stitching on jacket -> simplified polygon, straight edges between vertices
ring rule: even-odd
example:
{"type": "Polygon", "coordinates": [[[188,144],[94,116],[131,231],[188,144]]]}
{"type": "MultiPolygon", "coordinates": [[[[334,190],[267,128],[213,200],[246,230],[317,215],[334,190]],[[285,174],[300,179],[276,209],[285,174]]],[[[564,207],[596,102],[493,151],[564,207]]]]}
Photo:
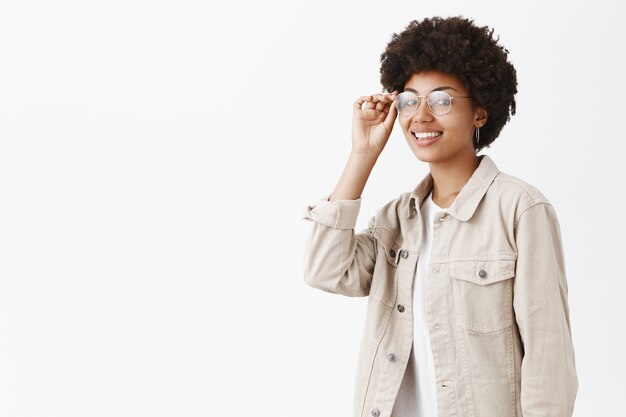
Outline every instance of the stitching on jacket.
{"type": "Polygon", "coordinates": [[[510,395],[511,407],[511,415],[515,416],[516,412],[516,397],[515,393],[516,389],[515,378],[515,365],[514,350],[513,327],[508,329],[507,334],[508,338],[507,343],[509,347],[508,351],[509,373],[509,391],[510,395]]]}
{"type": "MultiPolygon", "coordinates": [[[[348,273],[349,265],[345,272],[343,271],[344,259],[343,249],[344,235],[344,229],[340,229],[340,257],[339,274],[340,278],[336,286],[344,289],[343,293],[346,294],[364,295],[362,296],[369,295],[368,286],[357,288],[356,292],[349,287],[344,284],[343,281],[344,276],[348,273]]],[[[356,246],[358,246],[358,243],[355,239],[355,253],[356,251],[356,246]]],[[[357,258],[354,256],[353,260],[357,258]]],[[[352,233],[352,231],[349,232],[352,233]]]]}
{"type": "Polygon", "coordinates": [[[550,203],[542,201],[540,201],[531,205],[522,211],[519,217],[515,222],[514,226],[513,227],[514,231],[517,227],[517,226],[521,220],[522,216],[531,208],[541,204],[552,207],[552,206],[550,203]]]}
{"type": "Polygon", "coordinates": [[[363,287],[356,290],[354,290],[347,286],[340,280],[337,285],[337,287],[339,287],[343,289],[343,294],[349,294],[358,296],[360,295],[365,296],[369,295],[368,294],[366,290],[368,290],[368,287],[363,287]]]}
{"type": "Polygon", "coordinates": [[[394,248],[398,249],[401,245],[400,245],[395,238],[396,234],[391,231],[391,230],[384,227],[376,227],[373,234],[376,241],[380,243],[385,249],[385,258],[392,266],[397,267],[397,259],[398,253],[395,258],[392,263],[389,259],[390,255],[388,250],[394,248]],[[380,239],[376,238],[376,232],[377,228],[387,233],[388,236],[391,236],[391,239],[380,239]]]}
{"type": "Polygon", "coordinates": [[[513,261],[517,260],[517,253],[513,252],[496,252],[482,255],[467,256],[459,257],[449,257],[431,258],[431,264],[449,264],[454,262],[473,261],[513,261]]]}
{"type": "Polygon", "coordinates": [[[533,203],[535,203],[539,202],[530,191],[524,183],[510,179],[502,178],[498,178],[500,175],[493,179],[496,180],[503,182],[507,182],[515,184],[522,188],[533,201],[533,203]]]}
{"type": "Polygon", "coordinates": [[[380,229],[384,230],[390,234],[391,235],[395,245],[400,246],[403,244],[402,235],[399,231],[399,228],[397,229],[392,228],[384,226],[376,226],[375,229],[380,229]]]}
{"type": "Polygon", "coordinates": [[[335,226],[336,228],[340,228],[341,226],[341,220],[342,216],[343,206],[340,200],[337,201],[339,201],[338,206],[339,206],[338,209],[337,217],[335,226]]]}
{"type": "Polygon", "coordinates": [[[340,255],[340,263],[338,267],[339,269],[339,278],[338,285],[342,284],[342,280],[344,276],[347,272],[347,269],[344,273],[343,269],[344,263],[343,244],[344,239],[343,238],[343,230],[339,229],[340,239],[340,249],[339,247],[340,255]]]}
{"type": "Polygon", "coordinates": [[[370,361],[370,365],[368,381],[365,388],[365,392],[363,398],[363,403],[361,413],[362,416],[367,402],[373,371],[375,361],[376,363],[376,358],[388,327],[391,320],[391,315],[393,311],[393,307],[389,307],[384,304],[379,302],[379,300],[374,300],[380,303],[382,307],[386,312],[386,322],[384,327],[381,332],[380,336],[376,335],[374,336],[379,340],[376,344],[376,348],[374,352],[370,361]]]}
{"type": "MultiPolygon", "coordinates": [[[[380,338],[373,353],[369,358],[368,362],[369,366],[369,374],[365,386],[362,390],[362,397],[360,398],[362,402],[360,415],[362,416],[364,412],[368,396],[368,393],[372,377],[374,363],[376,358],[376,355],[379,349],[381,343],[384,336],[384,331],[383,334],[380,338]]],[[[382,307],[387,313],[386,315],[388,319],[387,323],[385,327],[385,332],[388,325],[392,310],[385,306],[384,304],[380,303],[382,307]]]]}

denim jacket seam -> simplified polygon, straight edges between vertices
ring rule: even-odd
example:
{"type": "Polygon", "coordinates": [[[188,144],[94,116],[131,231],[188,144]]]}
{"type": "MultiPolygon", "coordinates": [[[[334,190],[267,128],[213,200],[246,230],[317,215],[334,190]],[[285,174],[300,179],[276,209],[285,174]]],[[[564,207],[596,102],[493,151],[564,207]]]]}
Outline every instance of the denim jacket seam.
{"type": "Polygon", "coordinates": [[[525,208],[520,214],[513,227],[514,231],[516,229],[522,217],[527,211],[533,207],[543,204],[544,204],[548,206],[552,206],[551,203],[544,201],[537,201],[525,208]]]}
{"type": "Polygon", "coordinates": [[[505,182],[513,183],[517,185],[523,189],[526,193],[533,201],[533,203],[539,202],[538,201],[533,194],[526,186],[526,185],[518,181],[515,181],[510,179],[502,178],[498,175],[494,180],[505,182]]]}

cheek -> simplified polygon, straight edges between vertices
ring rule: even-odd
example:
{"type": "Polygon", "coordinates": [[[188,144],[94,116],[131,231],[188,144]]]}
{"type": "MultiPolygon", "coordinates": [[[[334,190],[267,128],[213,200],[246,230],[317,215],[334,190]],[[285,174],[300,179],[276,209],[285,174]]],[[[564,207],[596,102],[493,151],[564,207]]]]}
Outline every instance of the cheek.
{"type": "Polygon", "coordinates": [[[398,121],[402,129],[402,130],[406,132],[410,126],[410,118],[400,117],[399,115],[398,121]]]}
{"type": "MultiPolygon", "coordinates": [[[[467,129],[468,123],[468,122],[464,120],[456,119],[454,120],[449,120],[443,127],[449,132],[454,132],[455,134],[462,133],[467,129]]],[[[470,126],[472,122],[469,122],[470,126]]]]}

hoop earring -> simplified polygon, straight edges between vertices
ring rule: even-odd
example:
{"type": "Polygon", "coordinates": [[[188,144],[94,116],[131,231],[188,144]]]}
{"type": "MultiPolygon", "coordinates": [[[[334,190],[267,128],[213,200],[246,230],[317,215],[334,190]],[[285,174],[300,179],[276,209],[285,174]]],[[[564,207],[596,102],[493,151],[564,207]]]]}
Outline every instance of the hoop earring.
{"type": "Polygon", "coordinates": [[[475,141],[477,146],[479,142],[479,135],[480,137],[479,130],[481,128],[477,127],[476,126],[475,132],[475,136],[476,140],[475,141]]]}

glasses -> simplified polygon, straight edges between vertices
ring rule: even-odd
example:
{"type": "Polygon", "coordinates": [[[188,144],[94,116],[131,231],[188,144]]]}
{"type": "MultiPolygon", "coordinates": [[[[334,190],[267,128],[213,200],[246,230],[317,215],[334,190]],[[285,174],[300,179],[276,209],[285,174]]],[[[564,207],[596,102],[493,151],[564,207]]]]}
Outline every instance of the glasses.
{"type": "Polygon", "coordinates": [[[433,91],[427,96],[419,96],[412,92],[408,91],[404,91],[397,96],[397,101],[396,106],[399,112],[403,116],[412,116],[417,110],[421,102],[420,98],[428,98],[427,102],[428,106],[433,114],[440,116],[447,114],[450,110],[454,98],[471,98],[471,96],[464,96],[452,97],[444,91],[433,91]]]}

